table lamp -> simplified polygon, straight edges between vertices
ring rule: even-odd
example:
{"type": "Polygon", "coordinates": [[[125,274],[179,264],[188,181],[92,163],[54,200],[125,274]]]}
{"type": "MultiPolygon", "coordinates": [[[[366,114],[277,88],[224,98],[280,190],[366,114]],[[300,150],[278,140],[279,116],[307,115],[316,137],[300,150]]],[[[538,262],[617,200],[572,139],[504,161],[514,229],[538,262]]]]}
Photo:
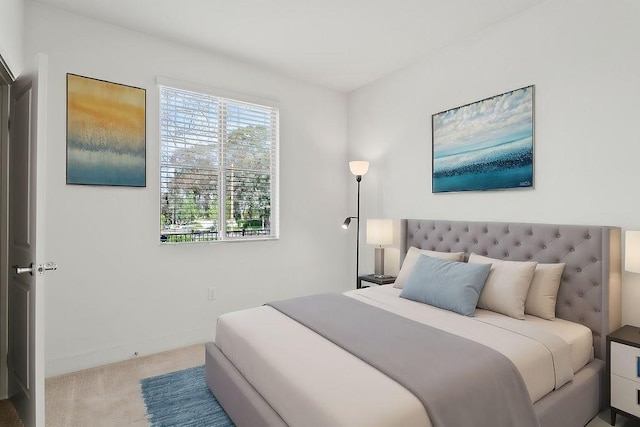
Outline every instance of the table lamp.
{"type": "Polygon", "coordinates": [[[393,221],[390,219],[367,219],[366,244],[379,245],[375,249],[375,254],[374,277],[381,278],[387,277],[384,273],[384,250],[383,245],[389,245],[393,243],[393,221]]]}

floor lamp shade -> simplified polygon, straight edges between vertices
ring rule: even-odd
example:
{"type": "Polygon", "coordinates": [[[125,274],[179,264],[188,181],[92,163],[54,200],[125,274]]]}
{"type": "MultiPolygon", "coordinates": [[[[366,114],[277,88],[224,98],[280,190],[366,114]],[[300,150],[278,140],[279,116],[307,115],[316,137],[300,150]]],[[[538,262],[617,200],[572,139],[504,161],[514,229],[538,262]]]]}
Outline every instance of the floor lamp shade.
{"type": "Polygon", "coordinates": [[[383,245],[389,245],[393,243],[393,221],[389,219],[367,219],[366,244],[379,245],[375,249],[375,258],[374,275],[377,277],[384,277],[384,250],[383,245]]]}
{"type": "Polygon", "coordinates": [[[625,270],[636,273],[640,273],[640,231],[627,231],[625,234],[625,270]]]}
{"type": "Polygon", "coordinates": [[[368,170],[369,166],[369,162],[367,161],[350,161],[349,164],[350,170],[353,175],[358,176],[362,176],[366,174],[368,170]]]}

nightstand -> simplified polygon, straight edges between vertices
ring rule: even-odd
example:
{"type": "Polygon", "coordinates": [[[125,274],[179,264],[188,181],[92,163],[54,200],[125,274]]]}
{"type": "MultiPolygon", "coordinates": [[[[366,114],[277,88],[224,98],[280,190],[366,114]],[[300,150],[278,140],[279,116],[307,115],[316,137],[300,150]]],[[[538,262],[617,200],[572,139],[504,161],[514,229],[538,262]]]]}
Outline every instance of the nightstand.
{"type": "Polygon", "coordinates": [[[357,289],[372,286],[365,283],[363,286],[362,282],[364,281],[372,284],[381,285],[391,284],[395,282],[396,278],[395,276],[386,276],[382,278],[374,277],[376,276],[372,274],[366,275],[358,276],[357,289]]]}
{"type": "Polygon", "coordinates": [[[611,425],[615,425],[617,413],[633,419],[640,420],[640,328],[627,325],[607,335],[607,369],[610,380],[610,395],[611,425]]]}

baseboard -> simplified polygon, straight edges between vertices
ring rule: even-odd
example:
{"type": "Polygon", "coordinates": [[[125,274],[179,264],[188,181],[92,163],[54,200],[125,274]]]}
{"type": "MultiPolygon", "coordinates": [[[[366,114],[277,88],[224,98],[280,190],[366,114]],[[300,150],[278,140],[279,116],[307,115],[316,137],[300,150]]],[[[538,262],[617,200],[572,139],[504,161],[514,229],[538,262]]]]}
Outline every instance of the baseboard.
{"type": "Polygon", "coordinates": [[[210,327],[201,329],[149,339],[141,342],[126,343],[119,346],[97,350],[92,352],[52,359],[46,359],[45,364],[45,377],[50,377],[75,372],[82,370],[106,365],[179,348],[191,345],[212,341],[212,331],[210,327]]]}

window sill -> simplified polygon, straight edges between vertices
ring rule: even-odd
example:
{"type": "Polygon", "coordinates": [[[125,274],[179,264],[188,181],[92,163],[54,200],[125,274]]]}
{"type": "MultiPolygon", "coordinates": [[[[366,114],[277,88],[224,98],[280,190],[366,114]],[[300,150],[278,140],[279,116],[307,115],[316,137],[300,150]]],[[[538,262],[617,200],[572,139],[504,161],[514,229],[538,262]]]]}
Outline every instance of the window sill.
{"type": "Polygon", "coordinates": [[[270,241],[279,240],[279,236],[264,236],[256,237],[253,236],[249,237],[233,237],[224,239],[216,240],[199,241],[181,242],[159,242],[160,246],[168,246],[191,245],[209,244],[230,243],[249,242],[270,241]]]}

